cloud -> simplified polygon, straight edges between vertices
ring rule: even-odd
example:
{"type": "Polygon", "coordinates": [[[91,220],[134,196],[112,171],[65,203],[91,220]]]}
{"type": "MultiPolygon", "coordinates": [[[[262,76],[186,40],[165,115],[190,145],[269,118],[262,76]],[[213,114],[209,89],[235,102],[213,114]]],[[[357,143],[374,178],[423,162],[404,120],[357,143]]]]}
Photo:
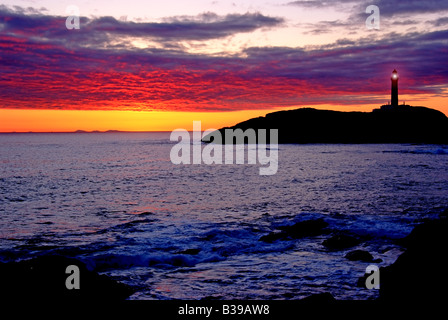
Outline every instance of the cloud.
{"type": "Polygon", "coordinates": [[[443,17],[438,19],[437,19],[434,21],[428,21],[428,23],[432,24],[437,27],[439,27],[443,26],[448,25],[448,17],[443,17]]]}
{"type": "Polygon", "coordinates": [[[285,5],[302,7],[303,8],[320,9],[324,7],[340,7],[346,4],[353,7],[351,11],[352,17],[357,16],[365,16],[365,10],[367,6],[373,4],[379,7],[380,11],[382,17],[392,17],[404,15],[409,16],[430,13],[438,13],[448,11],[448,1],[444,0],[411,0],[401,1],[379,0],[374,1],[366,0],[342,0],[336,1],[314,0],[302,0],[300,1],[294,1],[286,3],[285,5]]]}
{"type": "Polygon", "coordinates": [[[302,24],[304,28],[308,29],[310,30],[303,33],[308,34],[317,35],[324,34],[334,32],[335,28],[344,28],[345,30],[352,31],[359,29],[359,23],[354,23],[349,20],[345,21],[337,20],[331,21],[322,21],[315,23],[302,24]]]}
{"type": "Polygon", "coordinates": [[[219,16],[213,13],[205,13],[195,17],[171,17],[160,23],[140,23],[119,21],[111,17],[103,17],[96,19],[86,21],[84,29],[87,32],[101,32],[116,35],[139,37],[150,37],[165,40],[205,40],[222,38],[239,33],[250,32],[260,28],[264,28],[277,26],[283,23],[283,19],[279,18],[265,16],[259,13],[231,14],[224,16],[219,16]]]}
{"type": "Polygon", "coordinates": [[[308,8],[319,8],[331,6],[336,6],[341,4],[342,3],[348,3],[361,2],[358,0],[343,0],[335,1],[315,0],[301,0],[297,1],[294,1],[286,3],[286,5],[294,6],[298,6],[308,8]]]}
{"type": "Polygon", "coordinates": [[[421,13],[427,13],[438,12],[448,10],[448,3],[444,0],[428,0],[424,1],[420,0],[393,1],[387,0],[378,0],[373,2],[369,0],[342,0],[336,1],[314,0],[302,0],[300,1],[294,1],[286,3],[286,5],[303,7],[308,8],[318,8],[335,6],[339,6],[346,3],[350,4],[354,4],[355,7],[364,7],[364,9],[371,4],[377,5],[380,9],[382,14],[385,14],[391,16],[398,14],[421,13]]]}
{"type": "Polygon", "coordinates": [[[427,0],[425,1],[417,0],[397,1],[379,0],[376,5],[380,8],[381,15],[390,16],[408,14],[406,15],[413,14],[436,13],[446,11],[448,10],[448,2],[444,0],[427,0]]]}
{"type": "MultiPolygon", "coordinates": [[[[59,24],[65,25],[65,18],[3,11],[0,15],[0,74],[0,107],[5,108],[104,110],[171,110],[194,111],[223,111],[321,104],[325,103],[354,105],[370,103],[377,105],[384,102],[390,86],[389,73],[395,68],[401,73],[400,93],[420,93],[441,94],[448,81],[448,66],[446,62],[446,45],[448,30],[407,34],[387,34],[383,38],[341,39],[332,44],[310,48],[272,47],[253,47],[245,49],[240,56],[216,56],[188,53],[177,48],[167,49],[148,48],[142,49],[120,43],[111,43],[115,38],[109,34],[146,34],[148,27],[145,23],[124,24],[111,18],[98,18],[90,22],[94,35],[63,29],[59,24]],[[95,45],[95,40],[108,42],[109,46],[95,45]]],[[[217,16],[211,13],[199,16],[169,18],[162,23],[162,29],[169,34],[169,24],[189,23],[196,25],[211,24],[211,29],[220,24],[224,31],[215,36],[269,25],[262,15],[217,16]]],[[[184,38],[209,39],[201,30],[192,28],[183,34],[184,38]]]]}
{"type": "Polygon", "coordinates": [[[257,29],[279,26],[285,21],[281,18],[265,16],[259,13],[233,14],[222,16],[209,12],[195,16],[167,17],[164,22],[138,22],[116,20],[112,17],[101,17],[92,19],[83,16],[80,21],[81,29],[69,33],[65,26],[65,21],[67,17],[49,16],[42,15],[39,11],[25,10],[18,7],[14,10],[9,9],[5,6],[0,6],[0,23],[4,32],[24,37],[37,37],[54,41],[77,43],[83,46],[94,45],[110,45],[118,40],[125,41],[126,38],[133,37],[152,39],[159,41],[170,41],[193,40],[201,41],[206,40],[224,38],[239,33],[251,32],[257,29]]]}

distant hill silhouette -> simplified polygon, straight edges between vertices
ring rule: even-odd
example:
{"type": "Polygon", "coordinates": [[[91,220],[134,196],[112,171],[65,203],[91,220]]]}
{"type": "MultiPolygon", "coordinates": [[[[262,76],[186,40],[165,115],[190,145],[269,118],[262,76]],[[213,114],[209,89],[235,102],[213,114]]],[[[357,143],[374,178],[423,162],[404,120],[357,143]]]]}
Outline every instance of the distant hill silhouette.
{"type": "MultiPolygon", "coordinates": [[[[394,107],[386,105],[371,112],[345,112],[304,108],[294,110],[273,112],[268,114],[264,117],[253,118],[235,125],[231,129],[239,128],[243,130],[250,129],[279,129],[279,143],[416,143],[448,144],[448,118],[440,111],[424,107],[415,107],[404,105],[394,107]]],[[[223,137],[225,128],[219,129],[223,137]]],[[[206,138],[202,141],[208,142],[206,138]]]]}
{"type": "Polygon", "coordinates": [[[125,132],[127,131],[113,130],[101,131],[97,130],[89,131],[81,130],[77,130],[72,133],[118,133],[125,132]]]}

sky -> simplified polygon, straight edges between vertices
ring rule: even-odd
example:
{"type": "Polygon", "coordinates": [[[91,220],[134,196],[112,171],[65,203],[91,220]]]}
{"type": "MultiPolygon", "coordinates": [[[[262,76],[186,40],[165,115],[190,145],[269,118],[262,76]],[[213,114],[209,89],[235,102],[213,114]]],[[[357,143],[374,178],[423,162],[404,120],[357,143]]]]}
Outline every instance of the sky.
{"type": "Polygon", "coordinates": [[[231,126],[241,121],[275,111],[308,107],[345,111],[370,111],[390,101],[390,75],[393,69],[399,70],[399,102],[433,108],[448,114],[448,0],[373,1],[353,0],[331,1],[315,0],[293,1],[288,0],[216,1],[211,0],[117,1],[68,1],[0,0],[0,132],[36,132],[90,130],[169,131],[178,128],[191,129],[193,119],[202,121],[203,129],[231,126]],[[366,21],[372,13],[365,10],[372,3],[379,8],[379,29],[368,28],[366,21]],[[79,15],[79,29],[66,27],[75,23],[74,15],[79,15]]]}

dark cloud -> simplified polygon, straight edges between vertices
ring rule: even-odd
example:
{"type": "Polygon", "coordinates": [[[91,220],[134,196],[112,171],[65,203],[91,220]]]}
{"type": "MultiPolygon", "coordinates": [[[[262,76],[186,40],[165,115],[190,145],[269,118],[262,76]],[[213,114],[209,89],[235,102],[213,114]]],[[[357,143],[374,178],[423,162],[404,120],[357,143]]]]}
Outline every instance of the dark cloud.
{"type": "Polygon", "coordinates": [[[409,19],[405,20],[401,20],[393,21],[393,24],[396,25],[405,25],[403,26],[410,25],[414,25],[418,24],[418,21],[416,20],[409,19]]]}
{"type": "Polygon", "coordinates": [[[321,21],[316,23],[310,24],[304,24],[303,27],[310,30],[303,33],[308,34],[318,35],[322,34],[334,32],[335,28],[342,28],[348,31],[358,30],[359,28],[359,23],[354,24],[353,22],[349,20],[345,21],[337,20],[333,20],[335,21],[321,21]]]}
{"type": "Polygon", "coordinates": [[[287,3],[287,5],[303,7],[304,8],[319,8],[340,6],[342,4],[353,4],[353,14],[365,14],[365,10],[368,5],[375,5],[379,7],[381,15],[386,17],[390,17],[398,15],[407,15],[427,13],[434,13],[446,11],[448,10],[448,1],[444,0],[408,0],[404,1],[378,0],[374,1],[368,0],[340,0],[336,1],[314,0],[308,1],[305,0],[301,1],[294,1],[287,3]]]}
{"type": "Polygon", "coordinates": [[[438,19],[437,19],[434,21],[429,21],[429,23],[430,23],[437,27],[448,25],[448,17],[443,17],[438,19]]]}
{"type": "Polygon", "coordinates": [[[268,28],[278,26],[284,22],[282,18],[270,17],[258,13],[232,14],[221,16],[211,13],[206,13],[193,17],[177,17],[167,18],[165,22],[138,22],[116,20],[112,17],[101,17],[93,19],[81,17],[80,30],[67,30],[65,26],[66,17],[45,16],[38,11],[31,11],[20,8],[12,11],[5,6],[0,6],[0,22],[3,26],[3,33],[13,33],[19,36],[40,37],[56,41],[69,42],[73,45],[77,43],[83,46],[92,44],[109,46],[118,41],[117,37],[121,37],[120,41],[124,41],[129,37],[136,37],[159,40],[164,42],[188,40],[205,40],[223,38],[239,33],[250,32],[262,28],[268,28]]]}
{"type": "Polygon", "coordinates": [[[380,0],[375,3],[380,9],[381,15],[388,16],[404,15],[428,13],[436,13],[446,11],[448,10],[448,1],[444,0],[427,0],[423,1],[419,0],[393,1],[387,0],[380,0]]]}
{"type": "Polygon", "coordinates": [[[308,8],[320,8],[339,5],[342,3],[346,3],[361,2],[358,0],[344,0],[334,1],[314,0],[299,0],[301,1],[296,1],[288,2],[287,5],[303,7],[308,8]]]}
{"type": "Polygon", "coordinates": [[[195,17],[175,17],[167,19],[166,22],[158,23],[139,23],[118,21],[111,17],[100,18],[92,21],[88,21],[86,27],[88,31],[97,31],[132,36],[147,37],[145,36],[174,40],[204,40],[221,38],[229,36],[237,33],[250,32],[260,28],[277,26],[283,23],[283,19],[279,18],[265,16],[259,13],[247,13],[243,15],[237,14],[230,14],[222,17],[212,13],[206,13],[195,17]]]}

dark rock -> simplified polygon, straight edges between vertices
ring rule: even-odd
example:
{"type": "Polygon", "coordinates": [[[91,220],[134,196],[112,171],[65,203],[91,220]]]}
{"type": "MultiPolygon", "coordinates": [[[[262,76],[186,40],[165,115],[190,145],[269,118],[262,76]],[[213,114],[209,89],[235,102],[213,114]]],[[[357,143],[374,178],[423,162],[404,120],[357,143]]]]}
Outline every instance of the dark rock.
{"type": "Polygon", "coordinates": [[[322,234],[324,231],[323,229],[327,227],[328,223],[321,218],[318,219],[303,221],[295,223],[294,225],[289,226],[285,226],[278,228],[282,231],[276,231],[272,232],[267,235],[263,236],[259,239],[260,241],[271,242],[278,240],[298,239],[299,238],[315,236],[322,234]]]}
{"type": "Polygon", "coordinates": [[[448,286],[448,279],[446,276],[446,245],[448,242],[448,219],[436,219],[438,220],[427,221],[420,225],[416,226],[409,236],[406,237],[403,242],[407,248],[405,252],[399,256],[395,263],[387,267],[380,268],[380,296],[378,300],[388,302],[412,302],[445,303],[446,299],[446,295],[445,291],[448,286]]]}
{"type": "Polygon", "coordinates": [[[410,248],[422,248],[428,246],[433,246],[435,242],[439,242],[444,239],[440,236],[447,232],[446,226],[447,222],[445,219],[437,219],[435,220],[427,220],[423,223],[416,226],[414,228],[410,234],[404,238],[399,240],[398,242],[405,247],[410,248]]]}
{"type": "Polygon", "coordinates": [[[78,300],[85,301],[89,300],[98,301],[115,301],[124,300],[132,294],[133,290],[128,286],[115,281],[104,275],[100,275],[87,269],[86,265],[80,261],[76,259],[59,256],[44,256],[18,262],[0,263],[0,269],[1,297],[2,301],[20,301],[24,300],[31,301],[74,301],[78,300]],[[80,288],[68,290],[66,286],[66,280],[71,274],[66,272],[66,268],[71,265],[76,265],[79,269],[80,281],[80,288]]]}
{"type": "MultiPolygon", "coordinates": [[[[229,129],[278,129],[278,143],[404,143],[433,143],[444,144],[448,143],[448,118],[440,111],[424,107],[403,106],[391,108],[376,109],[371,112],[345,112],[307,108],[269,113],[264,117],[253,118],[237,124],[229,129]]],[[[211,142],[211,134],[203,138],[202,142],[211,142]]],[[[220,133],[224,138],[226,128],[220,128],[220,133]]],[[[233,141],[225,141],[225,143],[236,143],[233,141]]]]}
{"type": "Polygon", "coordinates": [[[197,254],[202,250],[194,248],[196,249],[188,249],[181,251],[178,252],[178,254],[182,254],[195,255],[197,254]]]}
{"type": "Polygon", "coordinates": [[[321,234],[323,229],[329,225],[321,218],[314,220],[310,220],[298,222],[291,226],[286,226],[278,228],[284,231],[289,237],[296,238],[308,237],[312,236],[316,236],[321,234]]]}
{"type": "Polygon", "coordinates": [[[324,240],[322,244],[326,247],[331,250],[340,250],[352,247],[357,245],[361,242],[359,238],[350,235],[344,234],[337,234],[326,240],[324,240]]]}
{"type": "Polygon", "coordinates": [[[372,255],[368,252],[364,250],[353,250],[355,251],[348,252],[345,256],[348,260],[353,261],[372,262],[374,259],[372,255]]]}
{"type": "Polygon", "coordinates": [[[261,237],[260,237],[259,241],[270,242],[271,242],[282,239],[283,240],[287,239],[287,234],[284,232],[275,231],[261,237]]]}
{"type": "Polygon", "coordinates": [[[136,214],[139,216],[146,216],[155,214],[152,212],[147,211],[143,212],[136,214]]]}
{"type": "Polygon", "coordinates": [[[357,287],[361,287],[365,289],[367,289],[366,287],[366,283],[367,277],[370,275],[366,273],[363,276],[358,278],[357,283],[357,287]]]}
{"type": "Polygon", "coordinates": [[[447,219],[448,217],[448,209],[446,209],[441,213],[439,214],[439,218],[443,219],[447,219]]]}

